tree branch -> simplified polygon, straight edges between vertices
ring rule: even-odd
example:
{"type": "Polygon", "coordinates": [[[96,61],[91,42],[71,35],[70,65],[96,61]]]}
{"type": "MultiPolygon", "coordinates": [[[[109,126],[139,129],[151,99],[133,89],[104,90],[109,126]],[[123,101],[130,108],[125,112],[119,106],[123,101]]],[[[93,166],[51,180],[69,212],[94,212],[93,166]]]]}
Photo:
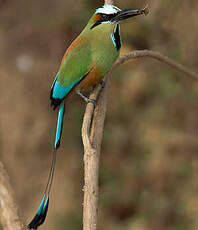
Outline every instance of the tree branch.
{"type": "Polygon", "coordinates": [[[88,103],[86,109],[83,122],[82,129],[82,136],[84,147],[84,188],[83,217],[83,230],[97,230],[98,202],[98,185],[99,163],[103,131],[105,117],[107,105],[107,90],[109,86],[109,80],[107,80],[105,84],[104,88],[101,92],[101,85],[99,84],[90,96],[91,99],[98,99],[96,108],[94,110],[94,106],[92,103],[88,103]]]}
{"type": "Polygon", "coordinates": [[[106,114],[107,100],[107,94],[109,86],[109,78],[111,75],[113,70],[121,64],[133,58],[148,57],[158,60],[172,67],[181,73],[195,80],[198,80],[198,74],[197,74],[184,66],[157,52],[153,51],[145,50],[140,51],[133,51],[123,56],[118,59],[106,78],[105,85],[103,91],[100,83],[90,95],[90,99],[98,99],[97,105],[94,111],[93,103],[88,103],[86,109],[83,121],[82,130],[82,137],[84,148],[84,192],[83,215],[83,230],[97,230],[98,202],[98,194],[99,188],[98,184],[99,176],[99,166],[100,154],[102,139],[104,123],[106,114]]]}
{"type": "Polygon", "coordinates": [[[0,222],[4,230],[20,230],[24,229],[24,226],[22,222],[19,217],[18,209],[15,201],[13,197],[13,193],[9,180],[9,178],[5,169],[2,163],[0,161],[0,222]]]}
{"type": "Polygon", "coordinates": [[[177,62],[173,60],[172,60],[166,56],[163,55],[158,52],[150,50],[135,50],[137,51],[132,51],[122,57],[119,58],[116,62],[113,68],[114,69],[121,64],[122,64],[127,61],[134,58],[149,57],[155,59],[168,65],[172,67],[179,72],[195,80],[198,80],[198,74],[188,68],[177,62]]]}

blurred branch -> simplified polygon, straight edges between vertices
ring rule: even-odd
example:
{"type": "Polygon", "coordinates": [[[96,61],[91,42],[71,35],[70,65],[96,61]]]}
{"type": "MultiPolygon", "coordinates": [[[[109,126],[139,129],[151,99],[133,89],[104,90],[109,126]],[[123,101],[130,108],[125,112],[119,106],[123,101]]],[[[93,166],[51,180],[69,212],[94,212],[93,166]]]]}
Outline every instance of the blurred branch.
{"type": "Polygon", "coordinates": [[[20,230],[24,229],[24,226],[22,222],[19,217],[18,210],[14,197],[12,189],[10,183],[9,178],[5,169],[2,163],[0,161],[0,223],[2,227],[3,230],[20,230]]]}
{"type": "Polygon", "coordinates": [[[147,57],[149,57],[157,60],[167,64],[183,74],[195,80],[198,80],[198,74],[190,69],[189,69],[183,65],[163,55],[158,52],[150,50],[135,50],[137,51],[132,51],[122,57],[119,58],[115,64],[113,69],[117,67],[118,65],[122,64],[127,61],[134,58],[147,57]]]}

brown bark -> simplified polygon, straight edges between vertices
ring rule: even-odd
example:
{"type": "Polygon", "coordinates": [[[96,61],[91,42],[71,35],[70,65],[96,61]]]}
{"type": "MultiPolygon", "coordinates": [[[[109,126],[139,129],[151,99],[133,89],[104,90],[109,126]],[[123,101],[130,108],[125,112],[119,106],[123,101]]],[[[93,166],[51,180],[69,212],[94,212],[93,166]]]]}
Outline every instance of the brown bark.
{"type": "Polygon", "coordinates": [[[18,208],[15,200],[14,199],[13,193],[9,180],[9,178],[5,169],[2,163],[0,161],[0,223],[2,226],[3,230],[21,230],[25,227],[19,217],[18,208]]]}

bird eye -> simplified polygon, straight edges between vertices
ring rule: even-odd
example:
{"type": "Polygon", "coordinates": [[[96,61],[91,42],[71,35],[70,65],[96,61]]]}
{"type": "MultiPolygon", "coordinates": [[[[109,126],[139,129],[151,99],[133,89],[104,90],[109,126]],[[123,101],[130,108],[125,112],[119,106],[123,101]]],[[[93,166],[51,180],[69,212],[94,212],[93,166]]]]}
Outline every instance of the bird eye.
{"type": "Polygon", "coordinates": [[[91,27],[91,29],[92,29],[97,26],[103,23],[104,22],[112,21],[110,20],[116,15],[114,14],[109,14],[99,13],[95,15],[94,19],[94,23],[91,27]]]}
{"type": "Polygon", "coordinates": [[[114,14],[101,14],[101,19],[105,21],[108,21],[112,19],[110,18],[112,18],[116,15],[114,14]]]}
{"type": "Polygon", "coordinates": [[[99,14],[101,15],[101,19],[103,19],[103,20],[108,16],[105,14],[99,14]]]}

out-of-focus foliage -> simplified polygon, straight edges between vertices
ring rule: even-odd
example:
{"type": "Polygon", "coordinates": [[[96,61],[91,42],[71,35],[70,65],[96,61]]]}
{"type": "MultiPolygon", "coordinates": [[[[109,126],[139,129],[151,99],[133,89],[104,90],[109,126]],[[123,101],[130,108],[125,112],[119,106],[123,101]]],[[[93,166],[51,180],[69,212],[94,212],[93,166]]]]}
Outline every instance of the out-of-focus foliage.
{"type": "MultiPolygon", "coordinates": [[[[99,230],[109,230],[198,230],[198,162],[198,83],[178,73],[161,63],[148,59],[139,59],[128,62],[115,71],[112,79],[102,152],[100,170],[100,183],[99,230]]],[[[1,94],[0,101],[1,108],[0,119],[0,157],[8,169],[18,202],[25,220],[29,221],[39,204],[46,180],[51,156],[50,152],[54,141],[56,113],[52,111],[49,105],[49,95],[50,87],[59,65],[62,56],[66,48],[81,31],[96,7],[101,6],[101,1],[84,0],[58,0],[54,1],[50,0],[34,1],[20,0],[14,1],[0,0],[0,90],[1,94]]],[[[198,30],[198,22],[197,18],[198,4],[196,0],[153,0],[149,2],[151,11],[148,16],[129,20],[122,25],[122,37],[123,43],[122,54],[134,49],[153,49],[165,54],[193,69],[198,71],[198,48],[197,44],[198,30]]],[[[85,104],[75,95],[67,105],[62,145],[58,153],[57,167],[52,192],[49,213],[45,224],[41,229],[67,229],[74,230],[82,228],[83,151],[80,133],[85,104]]],[[[142,0],[130,0],[120,1],[116,0],[115,4],[121,8],[140,7],[146,3],[142,0]]]]}

